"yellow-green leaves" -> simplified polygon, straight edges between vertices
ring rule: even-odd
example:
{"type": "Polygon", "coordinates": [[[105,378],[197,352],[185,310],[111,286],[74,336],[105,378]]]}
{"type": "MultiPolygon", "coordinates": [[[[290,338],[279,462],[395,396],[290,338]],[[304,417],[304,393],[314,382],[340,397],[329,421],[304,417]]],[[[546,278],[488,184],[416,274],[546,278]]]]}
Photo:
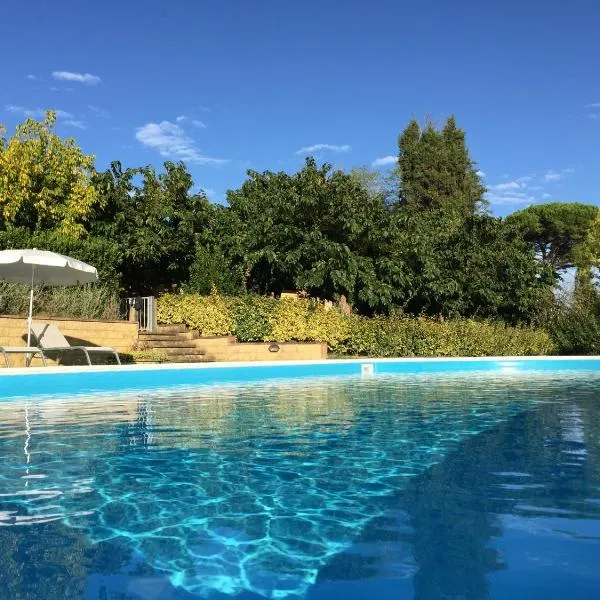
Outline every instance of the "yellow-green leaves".
{"type": "Polygon", "coordinates": [[[208,297],[195,294],[166,294],[158,299],[158,321],[165,324],[185,324],[200,331],[202,335],[236,335],[240,341],[317,342],[327,342],[330,351],[340,355],[382,357],[541,355],[557,351],[547,331],[530,327],[510,327],[501,322],[484,322],[467,319],[441,321],[424,317],[416,318],[401,314],[371,318],[358,315],[345,315],[336,308],[314,300],[300,298],[275,300],[269,297],[252,296],[232,298],[220,296],[214,292],[208,297]]]}
{"type": "Polygon", "coordinates": [[[0,215],[3,221],[11,225],[28,227],[31,231],[52,229],[68,237],[79,238],[84,234],[86,222],[90,219],[98,202],[98,195],[90,180],[94,167],[94,157],[83,153],[73,139],[63,139],[54,132],[55,112],[48,111],[43,121],[27,119],[24,124],[18,125],[14,135],[8,140],[0,136],[0,215]]]}

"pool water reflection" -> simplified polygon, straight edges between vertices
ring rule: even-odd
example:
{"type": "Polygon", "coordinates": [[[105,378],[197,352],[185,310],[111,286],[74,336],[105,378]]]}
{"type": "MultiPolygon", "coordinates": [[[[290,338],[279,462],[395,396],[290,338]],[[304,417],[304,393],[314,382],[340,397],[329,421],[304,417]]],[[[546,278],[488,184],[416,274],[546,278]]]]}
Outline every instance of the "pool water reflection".
{"type": "Polygon", "coordinates": [[[272,383],[262,386],[213,387],[122,396],[0,403],[0,597],[45,598],[224,598],[463,598],[554,597],[589,598],[600,583],[600,425],[598,417],[600,378],[592,374],[562,374],[410,378],[386,377],[272,383]]]}

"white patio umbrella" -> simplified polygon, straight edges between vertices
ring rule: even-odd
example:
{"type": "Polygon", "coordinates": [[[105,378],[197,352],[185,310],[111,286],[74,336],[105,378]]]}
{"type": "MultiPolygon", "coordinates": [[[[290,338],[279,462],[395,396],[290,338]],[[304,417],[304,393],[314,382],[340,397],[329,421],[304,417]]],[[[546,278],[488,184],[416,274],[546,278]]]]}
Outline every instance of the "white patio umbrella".
{"type": "Polygon", "coordinates": [[[30,347],[33,306],[34,288],[35,284],[44,284],[54,286],[71,286],[94,282],[98,281],[98,274],[95,267],[73,258],[49,251],[39,250],[35,249],[15,249],[0,251],[0,278],[12,282],[20,282],[29,283],[31,287],[30,291],[27,346],[30,347]]]}

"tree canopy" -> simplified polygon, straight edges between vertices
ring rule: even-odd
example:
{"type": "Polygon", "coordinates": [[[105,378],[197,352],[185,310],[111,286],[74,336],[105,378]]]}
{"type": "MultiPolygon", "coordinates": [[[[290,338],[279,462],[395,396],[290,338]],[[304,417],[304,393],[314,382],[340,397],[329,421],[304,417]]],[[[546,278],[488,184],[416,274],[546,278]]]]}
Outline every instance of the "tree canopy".
{"type": "Polygon", "coordinates": [[[532,247],[540,260],[558,270],[562,270],[575,266],[577,262],[578,250],[587,237],[594,222],[598,215],[598,207],[577,203],[562,203],[556,202],[529,206],[531,207],[518,211],[508,217],[508,221],[520,229],[524,238],[532,247]]]}
{"type": "Polygon", "coordinates": [[[379,275],[378,259],[385,243],[388,215],[383,199],[377,195],[372,195],[351,176],[339,170],[333,171],[328,163],[320,167],[309,157],[304,167],[295,174],[249,171],[247,180],[239,190],[230,191],[228,195],[229,208],[223,218],[228,221],[227,252],[233,264],[239,264],[246,277],[246,288],[261,293],[278,293],[287,289],[302,289],[317,297],[331,299],[343,295],[360,304],[389,306],[393,299],[393,290],[379,275]]]}
{"type": "Polygon", "coordinates": [[[85,232],[87,224],[101,202],[98,192],[91,179],[94,168],[94,157],[83,153],[72,138],[64,140],[54,132],[55,113],[49,110],[42,121],[27,119],[25,123],[17,126],[15,134],[8,140],[1,136],[4,129],[0,128],[0,207],[3,228],[11,226],[24,227],[31,231],[57,230],[63,235],[76,238],[81,237],[85,232]]]}
{"type": "Polygon", "coordinates": [[[501,319],[511,323],[532,321],[541,305],[549,299],[558,271],[578,265],[580,277],[591,290],[592,268],[600,264],[600,218],[598,208],[577,203],[536,205],[501,220],[486,212],[485,189],[468,150],[465,133],[451,116],[441,127],[411,121],[398,138],[398,161],[387,175],[363,167],[344,172],[309,157],[297,172],[249,171],[240,188],[228,191],[226,205],[211,204],[197,187],[184,163],[165,162],[161,171],[151,166],[125,167],[115,160],[105,172],[94,171],[94,157],[85,155],[72,139],[63,140],[54,131],[54,114],[49,112],[42,121],[27,120],[10,139],[0,139],[0,248],[36,246],[67,253],[98,266],[102,278],[129,294],[154,294],[179,287],[208,294],[214,287],[226,294],[254,293],[276,295],[287,289],[302,290],[315,297],[332,301],[343,296],[362,314],[382,314],[396,310],[439,317],[470,316],[501,319]]]}

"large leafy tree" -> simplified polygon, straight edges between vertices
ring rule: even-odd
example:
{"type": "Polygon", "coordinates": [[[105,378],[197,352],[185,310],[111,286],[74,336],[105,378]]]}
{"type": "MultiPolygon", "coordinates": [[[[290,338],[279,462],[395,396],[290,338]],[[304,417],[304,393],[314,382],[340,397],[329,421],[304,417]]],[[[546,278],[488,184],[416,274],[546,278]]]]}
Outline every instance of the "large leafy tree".
{"type": "Polygon", "coordinates": [[[391,284],[382,279],[381,270],[385,268],[385,249],[389,215],[383,198],[377,194],[371,194],[353,177],[341,171],[332,171],[330,165],[317,166],[313,158],[308,158],[303,169],[294,174],[248,171],[249,178],[240,189],[228,193],[229,209],[221,216],[222,230],[230,232],[224,239],[231,262],[240,266],[245,275],[247,288],[261,293],[278,293],[286,289],[301,289],[323,299],[332,299],[344,294],[352,302],[366,310],[377,310],[392,304],[396,292],[391,284]]]}
{"type": "Polygon", "coordinates": [[[599,214],[598,207],[579,203],[561,203],[557,202],[535,205],[514,213],[507,218],[510,222],[520,229],[526,241],[531,245],[539,259],[558,271],[578,265],[583,257],[582,251],[582,245],[586,240],[599,214]]]}
{"type": "Polygon", "coordinates": [[[56,230],[62,235],[72,238],[82,237],[85,233],[87,224],[101,201],[97,192],[91,181],[94,167],[94,157],[83,153],[72,138],[64,140],[54,132],[55,113],[49,110],[42,121],[30,119],[17,126],[15,134],[9,140],[1,136],[4,129],[0,128],[0,214],[2,227],[24,227],[30,231],[56,230]]]}
{"type": "Polygon", "coordinates": [[[426,313],[431,315],[501,317],[511,321],[530,320],[536,301],[547,291],[548,275],[535,261],[533,252],[522,239],[519,230],[485,213],[484,189],[468,151],[464,134],[452,116],[440,130],[429,124],[422,128],[412,120],[399,138],[399,198],[394,210],[392,234],[395,238],[393,260],[409,273],[403,291],[405,310],[415,314],[426,313]]]}
{"type": "Polygon", "coordinates": [[[207,224],[210,207],[204,192],[192,193],[193,181],[184,164],[164,163],[164,172],[159,174],[151,167],[124,170],[119,162],[113,162],[109,169],[95,178],[95,183],[103,200],[103,207],[95,217],[92,228],[94,234],[107,238],[119,244],[123,258],[122,267],[123,281],[127,291],[131,293],[154,293],[187,280],[189,276],[189,269],[195,257],[197,236],[207,224]]]}

